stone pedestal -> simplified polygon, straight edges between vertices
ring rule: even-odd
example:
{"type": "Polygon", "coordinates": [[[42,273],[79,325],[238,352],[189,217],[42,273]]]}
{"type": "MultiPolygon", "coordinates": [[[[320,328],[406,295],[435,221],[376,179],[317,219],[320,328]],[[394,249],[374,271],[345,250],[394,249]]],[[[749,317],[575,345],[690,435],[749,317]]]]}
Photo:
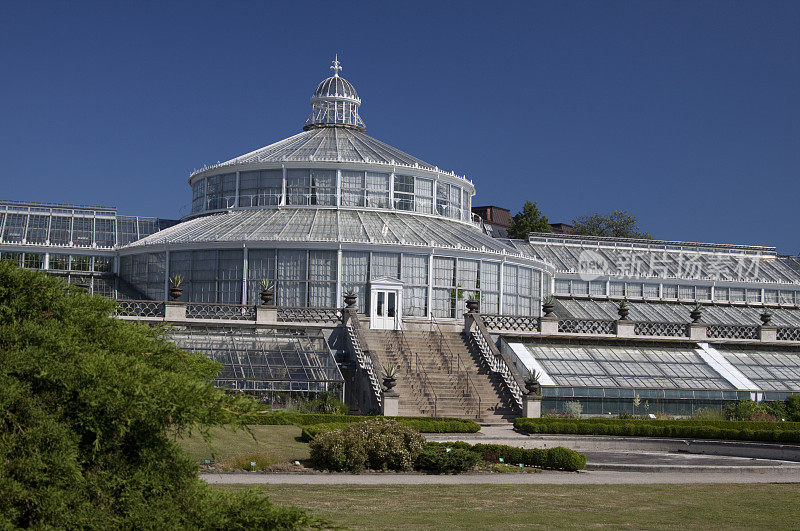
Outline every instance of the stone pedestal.
{"type": "Polygon", "coordinates": [[[186,321],[186,303],[169,301],[164,303],[165,307],[165,321],[175,322],[186,321]]]}
{"type": "Polygon", "coordinates": [[[759,337],[761,341],[773,342],[777,341],[777,327],[769,325],[763,325],[759,327],[759,337]]]}
{"type": "Polygon", "coordinates": [[[697,341],[707,341],[706,327],[707,327],[706,323],[689,323],[689,339],[697,341]]]}
{"type": "Polygon", "coordinates": [[[277,324],[277,310],[275,307],[267,306],[256,306],[256,324],[277,324]]]}
{"type": "Polygon", "coordinates": [[[399,408],[399,394],[394,391],[382,391],[382,414],[387,417],[394,417],[398,416],[399,408]]]}
{"type": "Polygon", "coordinates": [[[542,395],[523,395],[523,418],[540,418],[541,416],[542,395]]]}
{"type": "Polygon", "coordinates": [[[540,333],[543,335],[556,335],[558,332],[558,316],[544,317],[544,316],[540,318],[540,333]]]}
{"type": "Polygon", "coordinates": [[[634,329],[635,327],[635,322],[628,320],[616,320],[616,333],[617,337],[624,338],[632,338],[636,337],[634,329]]]}

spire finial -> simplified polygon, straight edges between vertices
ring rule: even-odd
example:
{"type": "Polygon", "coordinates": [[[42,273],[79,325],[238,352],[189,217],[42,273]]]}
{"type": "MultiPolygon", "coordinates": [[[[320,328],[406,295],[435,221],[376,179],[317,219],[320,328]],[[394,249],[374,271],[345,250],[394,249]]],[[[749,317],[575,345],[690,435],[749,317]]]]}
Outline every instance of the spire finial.
{"type": "Polygon", "coordinates": [[[342,71],[342,66],[341,68],[340,63],[338,60],[338,53],[337,53],[331,67],[330,68],[334,73],[334,77],[338,77],[338,74],[341,69],[342,71]]]}

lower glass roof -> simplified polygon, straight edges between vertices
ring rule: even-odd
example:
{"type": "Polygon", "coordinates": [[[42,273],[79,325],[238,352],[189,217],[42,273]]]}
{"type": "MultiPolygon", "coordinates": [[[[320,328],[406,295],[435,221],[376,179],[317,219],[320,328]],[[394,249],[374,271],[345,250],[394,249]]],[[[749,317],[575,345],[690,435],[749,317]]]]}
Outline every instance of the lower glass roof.
{"type": "Polygon", "coordinates": [[[734,389],[731,384],[705,363],[691,345],[641,344],[602,342],[559,343],[529,342],[524,345],[558,386],[581,387],[655,388],[666,389],[734,389]]]}
{"type": "Polygon", "coordinates": [[[321,390],[320,384],[344,382],[329,346],[320,332],[297,329],[269,329],[250,327],[184,327],[173,331],[171,338],[175,344],[186,351],[198,353],[222,364],[223,368],[215,379],[215,383],[236,389],[259,390],[321,390]],[[278,386],[277,383],[295,384],[291,386],[278,386]]]}
{"type": "Polygon", "coordinates": [[[125,248],[154,245],[212,242],[318,242],[397,245],[402,246],[435,247],[497,253],[505,252],[512,255],[523,256],[519,252],[468,224],[434,217],[400,213],[342,209],[316,209],[287,207],[278,209],[239,210],[204,216],[188,220],[136,242],[125,248]]]}
{"type": "Polygon", "coordinates": [[[754,348],[731,345],[715,345],[715,349],[723,355],[725,359],[738,369],[763,390],[770,391],[800,391],[800,353],[776,348],[754,348]]]}

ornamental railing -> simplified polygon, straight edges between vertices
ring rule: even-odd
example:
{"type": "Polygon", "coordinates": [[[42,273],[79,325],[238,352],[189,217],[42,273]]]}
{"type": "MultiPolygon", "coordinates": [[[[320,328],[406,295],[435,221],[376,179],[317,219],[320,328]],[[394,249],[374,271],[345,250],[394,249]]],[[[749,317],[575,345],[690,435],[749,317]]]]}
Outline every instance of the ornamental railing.
{"type": "Polygon", "coordinates": [[[719,338],[728,339],[760,339],[759,327],[752,325],[732,325],[710,324],[706,326],[706,337],[710,339],[715,339],[719,338]]]}
{"type": "Polygon", "coordinates": [[[225,320],[255,321],[256,317],[256,308],[253,306],[247,306],[235,304],[215,303],[187,303],[185,311],[187,319],[199,319],[212,320],[216,319],[225,320]]]}
{"type": "Polygon", "coordinates": [[[488,314],[482,316],[485,324],[488,329],[498,331],[521,332],[535,332],[539,330],[539,317],[523,316],[488,314]]]}
{"type": "Polygon", "coordinates": [[[634,335],[665,337],[685,337],[689,336],[689,327],[688,323],[663,322],[634,322],[634,335]]]}
{"type": "Polygon", "coordinates": [[[294,307],[277,307],[277,320],[279,323],[296,322],[309,322],[319,324],[328,324],[335,325],[341,322],[342,314],[340,309],[334,308],[295,307],[294,307]]]}
{"type": "Polygon", "coordinates": [[[800,341],[800,328],[778,327],[776,331],[776,339],[779,341],[800,341]]]}
{"type": "Polygon", "coordinates": [[[367,374],[374,397],[379,407],[382,405],[382,390],[380,381],[377,376],[375,367],[371,356],[363,350],[359,335],[357,328],[357,319],[350,319],[345,326],[347,343],[353,355],[355,356],[358,366],[367,374]],[[356,322],[355,326],[352,324],[356,322]]]}
{"type": "Polygon", "coordinates": [[[492,341],[487,328],[481,315],[476,313],[471,313],[466,316],[472,316],[475,326],[470,329],[470,337],[474,346],[480,354],[482,359],[492,372],[500,375],[516,406],[521,410],[523,405],[522,378],[517,374],[510,361],[503,355],[492,341]]]}
{"type": "Polygon", "coordinates": [[[560,319],[558,322],[558,332],[562,333],[575,334],[613,335],[616,333],[616,321],[610,320],[588,319],[560,319]]]}
{"type": "Polygon", "coordinates": [[[165,303],[160,301],[136,300],[117,300],[118,307],[114,315],[117,316],[134,317],[151,318],[163,318],[165,315],[165,303]]]}

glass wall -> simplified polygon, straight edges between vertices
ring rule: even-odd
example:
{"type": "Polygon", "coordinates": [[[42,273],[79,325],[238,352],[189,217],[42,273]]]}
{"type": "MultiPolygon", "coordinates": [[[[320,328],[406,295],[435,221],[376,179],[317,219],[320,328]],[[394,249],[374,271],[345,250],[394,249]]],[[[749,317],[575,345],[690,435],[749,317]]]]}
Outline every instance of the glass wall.
{"type": "MultiPolygon", "coordinates": [[[[431,313],[437,318],[458,318],[466,311],[465,302],[471,296],[479,296],[483,313],[500,313],[501,285],[504,289],[503,313],[518,315],[538,315],[538,301],[540,297],[539,270],[511,264],[503,265],[503,280],[501,284],[501,263],[474,259],[435,256],[431,265],[427,254],[359,251],[342,251],[341,277],[342,294],[352,289],[357,295],[359,313],[368,313],[370,280],[386,278],[396,279],[403,283],[403,315],[411,317],[426,317],[429,312],[429,285],[432,299],[431,313]],[[432,264],[433,276],[429,279],[429,268],[432,264]]],[[[294,307],[337,307],[342,303],[337,297],[337,251],[331,250],[282,249],[248,249],[246,263],[247,294],[245,304],[260,304],[261,281],[266,280],[274,285],[276,305],[294,307]]],[[[182,301],[220,303],[241,303],[245,257],[243,250],[170,251],[169,276],[181,275],[183,282],[182,301]]],[[[164,299],[164,253],[122,256],[120,264],[120,277],[147,298],[159,300],[164,299]]],[[[64,255],[65,264],[69,263],[69,255],[64,255]]]]}
{"type": "Polygon", "coordinates": [[[74,209],[52,206],[29,206],[22,204],[0,204],[0,243],[91,248],[111,249],[115,246],[121,246],[154,233],[173,224],[171,221],[146,218],[116,216],[114,210],[94,210],[74,209]]]}
{"type": "MultiPolygon", "coordinates": [[[[401,210],[425,214],[435,214],[464,221],[471,220],[471,193],[467,188],[426,178],[400,174],[394,174],[394,192],[392,196],[392,174],[371,171],[341,170],[340,206],[401,210]]],[[[304,206],[318,205],[325,206],[336,206],[337,171],[332,169],[286,169],[285,194],[282,169],[240,172],[238,207],[252,207],[281,205],[304,206]]],[[[192,185],[192,213],[235,207],[235,173],[198,179],[192,185]]]]}
{"type": "Polygon", "coordinates": [[[611,281],[590,281],[563,279],[556,279],[554,283],[554,294],[559,295],[584,296],[608,296],[616,298],[641,299],[659,299],[687,301],[697,301],[705,303],[716,302],[739,302],[795,305],[799,299],[795,290],[783,290],[754,288],[719,286],[676,284],[666,284],[611,281]]]}
{"type": "Polygon", "coordinates": [[[159,300],[164,300],[166,260],[165,252],[134,255],[128,255],[120,257],[120,284],[119,289],[125,298],[133,298],[159,300]]]}
{"type": "MultiPolygon", "coordinates": [[[[198,251],[175,251],[170,253],[169,273],[170,277],[181,276],[183,292],[180,300],[195,302],[224,303],[242,303],[243,259],[243,250],[200,250],[198,251]]],[[[162,279],[161,294],[164,289],[162,279]]]]}

